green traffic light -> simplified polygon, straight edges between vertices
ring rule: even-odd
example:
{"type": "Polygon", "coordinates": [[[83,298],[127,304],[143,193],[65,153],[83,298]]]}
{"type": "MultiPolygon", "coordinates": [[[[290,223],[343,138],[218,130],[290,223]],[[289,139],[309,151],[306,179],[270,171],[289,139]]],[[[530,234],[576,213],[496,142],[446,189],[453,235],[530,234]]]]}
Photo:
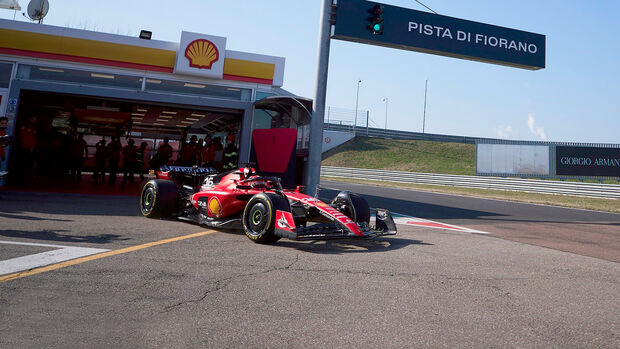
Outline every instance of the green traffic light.
{"type": "Polygon", "coordinates": [[[379,24],[374,24],[373,28],[374,32],[375,30],[376,32],[381,30],[381,25],[379,24]]]}

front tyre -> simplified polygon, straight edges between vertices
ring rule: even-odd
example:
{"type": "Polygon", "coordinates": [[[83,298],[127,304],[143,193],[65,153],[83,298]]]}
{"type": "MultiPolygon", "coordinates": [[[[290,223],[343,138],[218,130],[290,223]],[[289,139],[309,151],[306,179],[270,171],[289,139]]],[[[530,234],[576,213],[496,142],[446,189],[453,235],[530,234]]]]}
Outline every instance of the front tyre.
{"type": "Polygon", "coordinates": [[[359,195],[348,191],[342,191],[332,200],[332,206],[347,216],[356,223],[363,223],[361,222],[369,223],[370,219],[370,209],[366,200],[359,195]]]}
{"type": "Polygon", "coordinates": [[[153,180],[149,180],[143,187],[140,197],[140,206],[141,212],[145,217],[152,218],[166,218],[171,216],[176,211],[178,203],[178,191],[177,184],[169,180],[155,179],[153,180]]]}
{"type": "Polygon", "coordinates": [[[276,211],[281,210],[290,211],[288,200],[279,195],[271,193],[261,193],[253,196],[248,202],[243,213],[243,217],[242,222],[246,236],[251,240],[257,243],[268,244],[276,242],[280,238],[274,234],[275,229],[276,211]]]}

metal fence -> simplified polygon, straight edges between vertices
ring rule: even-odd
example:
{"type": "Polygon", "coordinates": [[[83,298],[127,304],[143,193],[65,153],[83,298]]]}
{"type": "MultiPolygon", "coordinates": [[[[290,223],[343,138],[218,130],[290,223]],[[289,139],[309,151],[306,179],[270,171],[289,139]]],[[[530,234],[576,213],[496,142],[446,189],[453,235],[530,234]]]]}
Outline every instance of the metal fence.
{"type": "MultiPolygon", "coordinates": [[[[574,146],[619,148],[620,144],[596,143],[561,142],[541,141],[512,140],[462,136],[435,134],[408,131],[404,131],[371,127],[367,128],[363,126],[357,126],[355,129],[357,135],[364,136],[376,137],[392,139],[407,140],[419,140],[462,143],[473,144],[482,143],[505,144],[534,145],[574,146]]],[[[348,132],[354,132],[353,124],[346,124],[324,123],[324,129],[328,130],[348,132]]]]}
{"type": "MultiPolygon", "coordinates": [[[[357,135],[392,139],[411,140],[420,140],[444,142],[451,142],[475,144],[477,140],[480,140],[484,138],[479,138],[463,136],[458,136],[434,134],[395,130],[369,127],[357,126],[355,132],[357,135]]],[[[344,124],[324,123],[324,129],[328,130],[346,132],[354,132],[353,124],[344,124]]]]}
{"type": "Polygon", "coordinates": [[[347,168],[339,167],[321,166],[321,176],[343,178],[385,181],[400,183],[412,183],[488,189],[505,190],[553,194],[560,194],[591,197],[620,199],[620,185],[542,180],[536,180],[473,176],[451,175],[379,170],[373,169],[347,168]]]}

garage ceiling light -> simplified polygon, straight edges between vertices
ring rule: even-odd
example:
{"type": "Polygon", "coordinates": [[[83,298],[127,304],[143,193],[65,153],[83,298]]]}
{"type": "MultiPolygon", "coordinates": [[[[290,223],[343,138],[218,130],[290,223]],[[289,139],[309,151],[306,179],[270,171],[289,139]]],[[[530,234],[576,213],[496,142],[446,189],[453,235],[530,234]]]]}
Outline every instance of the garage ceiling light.
{"type": "Polygon", "coordinates": [[[160,126],[164,126],[166,124],[162,123],[151,123],[154,125],[160,126]]]}
{"type": "Polygon", "coordinates": [[[139,108],[135,109],[139,112],[145,112],[148,110],[140,108],[139,108]]]}
{"type": "Polygon", "coordinates": [[[169,119],[173,118],[173,116],[165,115],[160,115],[159,118],[169,119]]]}
{"type": "Polygon", "coordinates": [[[184,85],[185,87],[198,88],[205,88],[205,85],[198,84],[186,83],[184,85]]]}
{"type": "Polygon", "coordinates": [[[186,120],[197,121],[200,119],[194,118],[186,118],[186,120]]]}
{"type": "Polygon", "coordinates": [[[241,89],[235,88],[227,88],[228,91],[241,91],[241,89]]]}
{"type": "Polygon", "coordinates": [[[195,122],[191,121],[187,121],[183,120],[185,121],[181,121],[181,123],[188,124],[192,124],[195,122]]]}
{"type": "Polygon", "coordinates": [[[192,113],[191,116],[192,116],[202,117],[200,118],[204,117],[206,116],[204,114],[192,113]]]}
{"type": "Polygon", "coordinates": [[[104,74],[94,73],[90,73],[91,77],[99,78],[110,79],[115,79],[115,76],[113,75],[104,74]]]}
{"type": "Polygon", "coordinates": [[[167,119],[162,119],[158,118],[157,120],[156,118],[156,121],[161,122],[168,122],[171,120],[167,119]]]}
{"type": "Polygon", "coordinates": [[[157,84],[161,84],[162,81],[161,80],[151,79],[146,79],[147,84],[148,83],[157,84]]]}
{"type": "Polygon", "coordinates": [[[160,113],[165,114],[169,114],[174,115],[178,112],[174,111],[163,111],[160,113]]]}
{"type": "Polygon", "coordinates": [[[143,116],[146,114],[142,113],[136,113],[134,112],[130,114],[133,116],[143,116]]]}
{"type": "Polygon", "coordinates": [[[49,68],[39,67],[38,70],[42,71],[51,72],[64,73],[65,71],[61,69],[49,68]]]}

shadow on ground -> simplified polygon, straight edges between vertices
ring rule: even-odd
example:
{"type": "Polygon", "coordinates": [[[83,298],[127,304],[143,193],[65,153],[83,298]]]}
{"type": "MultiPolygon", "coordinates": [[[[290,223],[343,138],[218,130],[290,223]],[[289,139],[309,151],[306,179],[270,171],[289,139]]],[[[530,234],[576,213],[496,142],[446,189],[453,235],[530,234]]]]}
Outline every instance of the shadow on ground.
{"type": "Polygon", "coordinates": [[[335,255],[355,253],[366,253],[387,252],[397,250],[412,245],[434,245],[432,244],[423,242],[419,240],[414,240],[392,237],[384,237],[370,240],[364,239],[357,240],[353,239],[331,240],[320,240],[307,242],[303,242],[287,240],[280,240],[273,246],[290,248],[309,253],[335,255]]]}
{"type": "Polygon", "coordinates": [[[90,235],[76,236],[64,234],[63,233],[69,230],[50,230],[34,231],[12,230],[0,230],[0,236],[12,238],[29,239],[47,241],[61,242],[65,243],[76,242],[103,244],[110,243],[115,241],[130,240],[129,238],[123,238],[119,235],[110,234],[90,235]]]}
{"type": "Polygon", "coordinates": [[[137,197],[87,194],[22,192],[8,191],[1,193],[0,202],[0,217],[15,219],[33,220],[68,221],[64,219],[58,218],[34,217],[38,213],[43,214],[66,215],[86,215],[109,216],[141,216],[139,208],[139,202],[137,197]]]}
{"type": "MultiPolygon", "coordinates": [[[[492,212],[467,209],[432,204],[410,200],[405,200],[393,198],[362,194],[371,207],[377,207],[384,208],[397,213],[422,218],[434,220],[449,219],[479,219],[483,217],[497,217],[506,215],[492,212]]],[[[320,199],[328,203],[340,192],[336,190],[322,188],[320,191],[320,199]]]]}

